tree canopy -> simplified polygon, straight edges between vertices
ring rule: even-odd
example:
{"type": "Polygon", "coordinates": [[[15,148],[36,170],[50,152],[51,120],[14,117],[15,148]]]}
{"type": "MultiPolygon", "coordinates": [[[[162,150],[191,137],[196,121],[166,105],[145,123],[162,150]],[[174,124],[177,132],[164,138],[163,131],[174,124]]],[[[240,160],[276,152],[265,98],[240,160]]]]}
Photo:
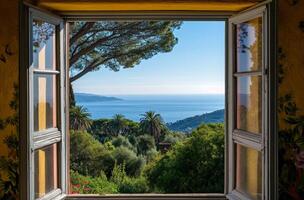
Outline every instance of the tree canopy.
{"type": "Polygon", "coordinates": [[[148,59],[159,53],[170,52],[177,42],[177,38],[174,35],[173,31],[181,27],[181,22],[177,21],[109,21],[87,22],[80,21],[78,22],[71,23],[70,40],[70,68],[71,76],[70,81],[73,82],[89,72],[98,70],[102,67],[108,68],[114,71],[118,71],[121,68],[131,68],[140,63],[144,59],[148,59]]]}

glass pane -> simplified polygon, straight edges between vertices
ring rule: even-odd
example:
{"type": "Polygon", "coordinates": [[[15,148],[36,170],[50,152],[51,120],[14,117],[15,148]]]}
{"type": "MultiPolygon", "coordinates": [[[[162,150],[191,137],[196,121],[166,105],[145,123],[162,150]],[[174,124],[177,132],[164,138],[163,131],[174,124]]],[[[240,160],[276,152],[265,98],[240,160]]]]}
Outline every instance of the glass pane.
{"type": "Polygon", "coordinates": [[[261,169],[262,163],[261,152],[259,152],[253,149],[245,147],[241,145],[237,144],[236,147],[236,189],[241,192],[243,193],[252,199],[256,200],[263,199],[261,198],[262,188],[262,167],[261,169]]]}
{"type": "Polygon", "coordinates": [[[237,121],[236,123],[237,129],[248,131],[254,133],[261,133],[262,131],[262,85],[261,76],[254,76],[250,77],[238,77],[237,80],[237,121]]]}
{"type": "Polygon", "coordinates": [[[35,183],[35,198],[39,198],[52,191],[58,188],[58,161],[57,148],[57,144],[54,144],[35,151],[34,179],[35,183]]]}
{"type": "Polygon", "coordinates": [[[255,19],[254,19],[247,22],[241,23],[237,25],[237,70],[238,72],[249,71],[256,71],[261,69],[262,63],[262,18],[260,17],[255,19]]]}
{"type": "Polygon", "coordinates": [[[41,131],[50,128],[52,128],[57,126],[56,121],[57,121],[56,116],[57,114],[56,109],[57,111],[56,104],[56,75],[46,75],[34,74],[34,131],[41,131]]]}
{"type": "Polygon", "coordinates": [[[37,20],[35,19],[33,22],[33,64],[35,68],[42,69],[55,70],[56,61],[56,57],[55,46],[56,40],[55,33],[56,33],[55,29],[55,25],[50,24],[43,21],[37,20]]]}

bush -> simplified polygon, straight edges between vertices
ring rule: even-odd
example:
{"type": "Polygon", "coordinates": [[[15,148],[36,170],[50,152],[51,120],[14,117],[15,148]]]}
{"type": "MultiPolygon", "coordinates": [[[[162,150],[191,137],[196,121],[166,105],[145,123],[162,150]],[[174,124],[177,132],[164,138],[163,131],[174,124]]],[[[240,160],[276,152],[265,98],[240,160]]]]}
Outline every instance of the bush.
{"type": "Polygon", "coordinates": [[[173,193],[183,193],[187,192],[194,193],[219,193],[223,192],[224,186],[224,128],[223,124],[209,124],[207,125],[202,125],[192,133],[190,137],[181,142],[180,142],[173,146],[171,150],[161,157],[157,157],[155,161],[150,163],[145,170],[147,178],[151,187],[164,192],[173,193]]]}
{"type": "Polygon", "coordinates": [[[126,177],[124,181],[120,184],[119,183],[118,189],[120,193],[146,193],[150,192],[149,187],[147,180],[143,177],[142,176],[138,178],[132,178],[126,177]]]}
{"type": "Polygon", "coordinates": [[[128,176],[139,176],[141,173],[143,169],[145,162],[143,158],[141,157],[137,157],[135,153],[129,149],[125,147],[119,147],[114,150],[113,155],[114,159],[116,160],[118,165],[125,164],[125,169],[128,176]]]}
{"type": "Polygon", "coordinates": [[[185,138],[185,134],[183,133],[173,132],[169,132],[171,133],[167,133],[162,139],[162,142],[174,144],[184,139],[185,138]]]}
{"type": "Polygon", "coordinates": [[[71,193],[74,194],[109,194],[118,193],[118,187],[115,183],[108,181],[106,175],[102,174],[98,177],[93,178],[89,176],[84,176],[72,170],[70,171],[71,185],[71,193]]]}
{"type": "Polygon", "coordinates": [[[91,136],[91,135],[84,131],[71,131],[70,137],[71,157],[70,155],[71,161],[71,169],[75,170],[84,175],[98,176],[100,174],[100,170],[104,170],[101,168],[100,161],[101,157],[108,153],[108,150],[100,143],[91,136]]]}
{"type": "Polygon", "coordinates": [[[136,149],[135,148],[129,141],[126,137],[120,135],[112,139],[112,144],[116,147],[125,147],[135,152],[136,152],[136,149]]]}
{"type": "Polygon", "coordinates": [[[137,139],[137,148],[138,154],[145,155],[147,154],[147,152],[153,149],[156,149],[154,137],[153,137],[149,135],[145,134],[145,135],[138,136],[137,139]]]}

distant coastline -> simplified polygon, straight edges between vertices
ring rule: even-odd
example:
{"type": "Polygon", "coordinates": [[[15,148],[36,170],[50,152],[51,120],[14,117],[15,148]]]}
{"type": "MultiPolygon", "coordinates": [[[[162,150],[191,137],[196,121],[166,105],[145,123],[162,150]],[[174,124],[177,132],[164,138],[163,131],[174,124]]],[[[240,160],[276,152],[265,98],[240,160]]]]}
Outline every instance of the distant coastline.
{"type": "Polygon", "coordinates": [[[180,120],[177,121],[172,123],[167,123],[168,128],[173,131],[191,132],[192,130],[196,128],[203,123],[223,123],[224,121],[224,116],[225,110],[223,109],[219,110],[217,110],[212,112],[201,114],[203,115],[198,115],[180,120]]]}
{"type": "Polygon", "coordinates": [[[74,93],[76,102],[82,103],[83,102],[96,102],[113,101],[122,101],[123,99],[115,97],[111,97],[99,95],[86,93],[74,93]]]}
{"type": "MultiPolygon", "coordinates": [[[[76,97],[76,104],[86,107],[91,114],[91,119],[111,119],[116,114],[122,114],[128,119],[138,122],[144,113],[148,111],[154,111],[160,113],[166,124],[174,124],[170,127],[182,130],[188,130],[194,127],[186,123],[190,121],[200,121],[200,115],[206,114],[210,119],[215,117],[217,113],[208,115],[207,114],[215,111],[224,109],[225,95],[219,95],[207,94],[205,95],[126,95],[102,96],[102,100],[92,99],[89,101],[84,100],[80,101],[76,97]],[[185,127],[177,122],[185,119],[185,127]]],[[[94,98],[95,95],[89,94],[90,98],[94,98]]],[[[220,119],[224,117],[222,113],[220,119]]],[[[205,121],[209,121],[202,117],[205,121]]],[[[100,94],[95,96],[101,96],[100,94]]],[[[217,120],[213,121],[217,123],[217,120]]]]}

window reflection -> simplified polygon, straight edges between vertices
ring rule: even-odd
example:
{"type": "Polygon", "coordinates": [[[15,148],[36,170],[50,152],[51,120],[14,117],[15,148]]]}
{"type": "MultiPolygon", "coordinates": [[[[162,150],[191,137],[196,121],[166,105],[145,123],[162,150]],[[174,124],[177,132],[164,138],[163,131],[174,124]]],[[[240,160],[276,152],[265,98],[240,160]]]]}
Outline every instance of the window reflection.
{"type": "Polygon", "coordinates": [[[257,71],[261,69],[262,65],[262,18],[260,17],[255,19],[254,19],[247,22],[241,23],[237,25],[237,71],[239,72],[250,71],[257,71]]]}
{"type": "Polygon", "coordinates": [[[248,131],[254,133],[261,133],[262,127],[262,85],[260,76],[254,76],[250,77],[237,77],[237,107],[236,105],[237,112],[237,121],[236,123],[237,129],[248,131]]]}
{"type": "Polygon", "coordinates": [[[236,189],[241,192],[243,193],[250,198],[255,200],[259,200],[263,198],[261,198],[262,188],[262,172],[261,165],[262,167],[261,153],[253,149],[245,147],[241,145],[237,144],[236,147],[236,182],[236,189]]]}
{"type": "Polygon", "coordinates": [[[50,128],[56,127],[56,114],[57,116],[56,107],[56,75],[44,75],[34,74],[34,131],[41,131],[50,128]]]}
{"type": "Polygon", "coordinates": [[[53,144],[53,145],[45,147],[41,149],[35,151],[35,165],[34,169],[35,171],[34,175],[35,185],[35,198],[39,198],[44,196],[46,194],[57,188],[58,188],[58,164],[57,159],[58,161],[57,150],[57,144],[53,144]]]}
{"type": "Polygon", "coordinates": [[[38,20],[34,20],[33,23],[33,64],[35,68],[42,69],[54,70],[56,67],[55,68],[56,63],[55,42],[56,42],[55,35],[55,26],[51,24],[38,20]]]}

